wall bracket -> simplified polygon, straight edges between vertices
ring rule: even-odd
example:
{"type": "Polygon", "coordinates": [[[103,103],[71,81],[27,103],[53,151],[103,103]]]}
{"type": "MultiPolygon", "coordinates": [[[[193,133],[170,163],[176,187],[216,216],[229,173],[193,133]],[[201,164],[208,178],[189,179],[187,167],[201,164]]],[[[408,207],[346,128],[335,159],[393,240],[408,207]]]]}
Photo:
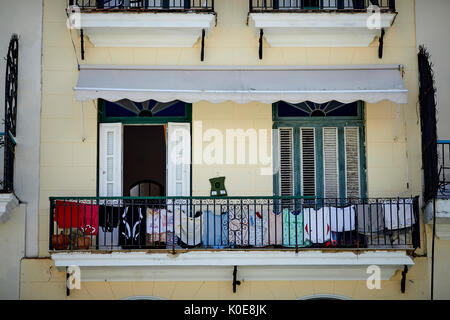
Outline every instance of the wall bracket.
{"type": "Polygon", "coordinates": [[[263,29],[260,29],[259,46],[259,59],[262,60],[263,56],[263,39],[264,33],[263,29]]]}
{"type": "Polygon", "coordinates": [[[405,265],[404,270],[405,271],[402,271],[401,287],[401,291],[403,295],[404,294],[406,289],[406,276],[408,272],[408,266],[405,265]]]}
{"type": "Polygon", "coordinates": [[[85,57],[85,53],[84,38],[84,33],[83,29],[80,30],[81,44],[81,58],[83,61],[85,57]]]}
{"type": "Polygon", "coordinates": [[[205,44],[205,29],[202,29],[202,36],[201,51],[201,61],[204,61],[204,54],[205,48],[204,50],[205,44]]]}
{"type": "Polygon", "coordinates": [[[236,287],[237,285],[241,285],[241,281],[237,281],[237,266],[234,266],[233,277],[233,293],[236,293],[236,287]]]}
{"type": "Polygon", "coordinates": [[[381,29],[381,34],[379,40],[379,48],[378,53],[379,59],[382,59],[383,57],[384,38],[385,34],[385,30],[383,29],[381,29]]]}

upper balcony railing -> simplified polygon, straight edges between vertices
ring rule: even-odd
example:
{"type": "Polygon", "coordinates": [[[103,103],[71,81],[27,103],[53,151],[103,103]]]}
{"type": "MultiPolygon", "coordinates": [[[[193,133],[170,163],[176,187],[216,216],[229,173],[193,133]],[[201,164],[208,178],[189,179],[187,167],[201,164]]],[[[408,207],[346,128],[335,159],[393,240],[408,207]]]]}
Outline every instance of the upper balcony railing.
{"type": "Polygon", "coordinates": [[[83,11],[103,10],[114,11],[151,11],[156,10],[169,11],[199,11],[214,12],[214,0],[69,0],[69,6],[78,6],[83,11]]]}
{"type": "Polygon", "coordinates": [[[292,11],[366,11],[370,5],[378,6],[383,11],[395,11],[395,0],[249,0],[249,6],[250,12],[258,12],[277,11],[281,12],[292,11]]]}
{"type": "Polygon", "coordinates": [[[221,198],[201,197],[52,197],[50,201],[50,251],[69,251],[88,250],[92,251],[149,250],[164,250],[174,253],[178,250],[197,250],[202,249],[231,250],[275,248],[288,250],[331,249],[373,250],[378,249],[414,249],[420,246],[419,213],[418,198],[326,199],[317,199],[310,197],[225,197],[221,198]]]}

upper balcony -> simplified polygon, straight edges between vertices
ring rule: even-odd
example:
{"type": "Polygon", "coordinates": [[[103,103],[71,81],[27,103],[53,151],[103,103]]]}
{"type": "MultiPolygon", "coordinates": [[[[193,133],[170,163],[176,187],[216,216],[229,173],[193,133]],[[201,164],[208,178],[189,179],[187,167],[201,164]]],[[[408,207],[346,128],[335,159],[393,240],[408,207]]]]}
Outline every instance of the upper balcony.
{"type": "Polygon", "coordinates": [[[367,47],[378,37],[382,38],[386,30],[391,27],[397,14],[394,0],[249,0],[249,21],[255,32],[259,35],[264,35],[270,46],[275,47],[367,47]]]}
{"type": "Polygon", "coordinates": [[[84,268],[83,274],[90,282],[124,276],[117,273],[118,268],[129,268],[142,279],[156,279],[185,276],[189,279],[214,279],[227,280],[229,276],[228,269],[237,266],[246,279],[363,279],[367,278],[366,267],[375,264],[383,267],[382,277],[387,280],[400,268],[413,264],[406,252],[420,246],[419,213],[418,198],[401,198],[353,199],[300,197],[50,197],[50,253],[58,269],[74,265],[84,268]]]}
{"type": "Polygon", "coordinates": [[[69,18],[74,28],[79,29],[82,36],[86,35],[94,46],[105,47],[191,47],[197,42],[199,38],[207,36],[215,23],[214,0],[77,0],[69,0],[68,12],[69,18]]]}

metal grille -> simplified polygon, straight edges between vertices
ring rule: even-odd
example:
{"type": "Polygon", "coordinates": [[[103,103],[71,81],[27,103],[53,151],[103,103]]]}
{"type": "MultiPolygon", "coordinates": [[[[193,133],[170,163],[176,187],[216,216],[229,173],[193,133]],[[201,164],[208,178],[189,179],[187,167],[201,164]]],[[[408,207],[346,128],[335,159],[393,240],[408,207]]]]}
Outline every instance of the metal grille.
{"type": "Polygon", "coordinates": [[[438,162],[437,149],[437,127],[434,77],[429,54],[424,46],[420,46],[418,55],[419,69],[419,93],[420,111],[422,138],[422,156],[424,175],[424,200],[427,201],[436,196],[439,186],[438,162]]]}
{"type": "Polygon", "coordinates": [[[401,198],[349,199],[333,198],[317,199],[312,197],[147,197],[59,197],[50,199],[50,218],[49,249],[70,251],[89,250],[113,251],[128,250],[163,250],[167,251],[188,250],[221,249],[225,250],[246,248],[251,249],[277,248],[314,249],[338,248],[363,249],[407,249],[416,248],[420,243],[418,198],[401,198]],[[293,208],[282,208],[282,201],[289,201],[294,204],[293,208]]]}
{"type": "Polygon", "coordinates": [[[199,10],[214,11],[214,0],[69,0],[67,5],[71,6],[75,5],[85,10],[96,10],[94,9],[103,10],[199,10]]]}
{"type": "Polygon", "coordinates": [[[4,168],[1,192],[13,192],[14,186],[14,172],[15,150],[16,143],[15,141],[17,117],[17,101],[18,79],[19,40],[17,35],[13,35],[9,44],[9,48],[6,60],[5,100],[5,111],[4,132],[1,133],[0,144],[4,149],[4,168]]]}
{"type": "Polygon", "coordinates": [[[250,11],[266,11],[279,10],[341,10],[345,11],[354,10],[366,10],[371,5],[376,5],[382,10],[395,11],[395,0],[249,0],[249,7],[250,11]]]}

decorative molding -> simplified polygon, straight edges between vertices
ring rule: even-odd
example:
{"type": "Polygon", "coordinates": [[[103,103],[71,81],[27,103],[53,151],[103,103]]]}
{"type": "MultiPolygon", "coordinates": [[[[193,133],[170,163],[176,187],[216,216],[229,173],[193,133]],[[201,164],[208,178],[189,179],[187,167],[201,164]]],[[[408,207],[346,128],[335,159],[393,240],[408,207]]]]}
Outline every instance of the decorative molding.
{"type": "Polygon", "coordinates": [[[15,208],[19,205],[19,201],[13,193],[8,193],[6,194],[0,194],[0,223],[6,223],[10,218],[15,208]]]}
{"type": "Polygon", "coordinates": [[[271,47],[367,47],[373,42],[375,38],[381,35],[381,29],[386,29],[391,28],[397,13],[380,13],[380,29],[368,29],[367,22],[372,15],[366,12],[360,13],[341,13],[332,12],[328,13],[250,13],[249,24],[257,36],[263,28],[266,40],[271,47]]]}
{"type": "Polygon", "coordinates": [[[81,281],[231,281],[234,264],[239,267],[239,279],[244,281],[297,280],[367,280],[367,267],[371,265],[380,265],[382,280],[388,280],[400,269],[407,265],[414,265],[413,260],[403,251],[380,251],[356,253],[352,252],[332,252],[306,251],[298,253],[287,251],[197,251],[173,255],[169,253],[117,252],[107,254],[85,253],[55,253],[51,254],[57,268],[63,270],[68,266],[79,266],[81,270],[81,281]]]}
{"type": "Polygon", "coordinates": [[[202,35],[202,29],[208,36],[215,22],[215,15],[211,13],[82,13],[80,20],[80,27],[93,45],[97,47],[192,47],[202,35]]]}

